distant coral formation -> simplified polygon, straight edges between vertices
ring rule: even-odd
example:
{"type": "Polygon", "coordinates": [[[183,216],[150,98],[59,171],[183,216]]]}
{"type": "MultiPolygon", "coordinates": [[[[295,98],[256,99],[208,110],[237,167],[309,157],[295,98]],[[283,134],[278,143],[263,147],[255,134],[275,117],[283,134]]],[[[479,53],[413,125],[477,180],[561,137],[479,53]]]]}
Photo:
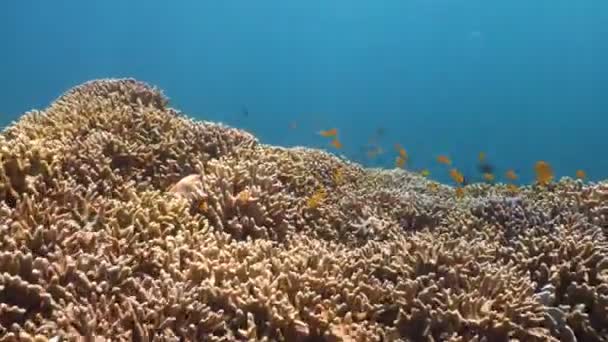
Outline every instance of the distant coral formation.
{"type": "Polygon", "coordinates": [[[527,186],[515,194],[502,185],[469,185],[463,198],[456,196],[452,187],[435,184],[409,171],[367,169],[321,151],[303,148],[290,149],[264,145],[248,132],[208,122],[194,121],[168,106],[168,99],[158,90],[132,78],[91,81],[68,91],[44,111],[31,111],[0,134],[0,341],[92,340],[98,337],[129,341],[223,341],[246,340],[333,341],[608,341],[608,183],[589,184],[567,179],[545,186],[527,186]],[[309,199],[321,189],[322,193],[311,206],[309,199]]]}

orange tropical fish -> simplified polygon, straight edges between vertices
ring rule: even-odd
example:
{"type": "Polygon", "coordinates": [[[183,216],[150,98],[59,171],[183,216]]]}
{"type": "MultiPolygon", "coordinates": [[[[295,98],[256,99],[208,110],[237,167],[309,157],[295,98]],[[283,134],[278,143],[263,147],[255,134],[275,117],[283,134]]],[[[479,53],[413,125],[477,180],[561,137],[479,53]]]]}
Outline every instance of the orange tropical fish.
{"type": "Polygon", "coordinates": [[[552,168],[547,162],[543,161],[537,161],[534,168],[536,175],[536,179],[539,184],[545,185],[551,182],[554,176],[553,175],[553,170],[552,168]]]}
{"type": "Polygon", "coordinates": [[[488,181],[489,182],[490,182],[494,181],[495,177],[492,173],[484,173],[483,176],[484,180],[488,181]]]}
{"type": "Polygon", "coordinates": [[[399,144],[397,142],[395,145],[395,149],[397,150],[399,154],[403,159],[407,159],[408,158],[406,150],[399,144]]]}
{"type": "Polygon", "coordinates": [[[505,173],[505,177],[510,180],[516,180],[518,177],[514,170],[510,169],[505,173]]]}
{"type": "Polygon", "coordinates": [[[330,143],[331,145],[337,149],[343,148],[342,147],[342,143],[337,139],[339,138],[334,138],[330,143]]]}
{"type": "Polygon", "coordinates": [[[437,161],[442,164],[449,165],[451,165],[452,162],[451,161],[448,157],[444,155],[441,155],[437,157],[437,161]]]}
{"type": "Polygon", "coordinates": [[[458,187],[455,189],[455,193],[458,198],[462,198],[464,195],[464,189],[462,187],[458,187]]]}
{"type": "Polygon", "coordinates": [[[401,156],[397,156],[396,159],[396,167],[399,168],[404,168],[406,160],[401,156]]]}
{"type": "Polygon", "coordinates": [[[322,130],[318,132],[321,136],[326,137],[336,137],[338,133],[337,129],[335,128],[331,128],[333,129],[326,130],[322,130]]]}
{"type": "Polygon", "coordinates": [[[463,174],[458,171],[458,170],[454,168],[450,170],[450,176],[457,184],[461,184],[464,182],[464,178],[463,174]]]}
{"type": "Polygon", "coordinates": [[[579,179],[584,180],[586,178],[586,174],[584,170],[577,170],[576,173],[576,177],[579,179]]]}

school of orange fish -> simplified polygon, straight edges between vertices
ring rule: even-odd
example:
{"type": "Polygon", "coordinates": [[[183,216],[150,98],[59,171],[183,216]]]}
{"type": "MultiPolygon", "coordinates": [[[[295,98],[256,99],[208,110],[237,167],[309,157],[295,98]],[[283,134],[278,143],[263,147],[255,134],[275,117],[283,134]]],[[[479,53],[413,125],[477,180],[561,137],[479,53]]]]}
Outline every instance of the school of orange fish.
{"type": "MultiPolygon", "coordinates": [[[[451,167],[452,163],[451,159],[445,155],[440,155],[435,158],[437,162],[448,167],[448,173],[450,177],[456,184],[456,195],[459,197],[464,195],[464,191],[463,186],[466,185],[466,180],[462,172],[455,167],[451,167]]],[[[554,172],[550,164],[542,160],[538,160],[534,165],[535,181],[541,185],[548,185],[554,178],[554,172]]],[[[330,144],[333,148],[342,149],[342,144],[338,137],[338,128],[332,128],[327,130],[322,130],[318,132],[320,136],[331,139],[330,144]]],[[[393,144],[398,155],[395,158],[395,167],[405,169],[409,158],[406,150],[398,143],[393,144]]],[[[485,170],[482,173],[482,178],[489,183],[493,183],[497,177],[492,171],[493,167],[488,167],[489,164],[484,164],[486,161],[486,155],[483,151],[478,154],[478,161],[486,166],[485,170]]],[[[518,180],[519,176],[513,169],[509,169],[504,173],[504,177],[507,181],[507,188],[513,192],[517,191],[517,185],[513,183],[518,180]]],[[[381,147],[376,145],[371,149],[367,151],[368,158],[372,159],[378,155],[384,153],[381,147]]],[[[581,180],[585,180],[586,176],[586,171],[578,169],[575,173],[575,177],[581,180]]],[[[418,171],[423,177],[427,177],[431,174],[428,169],[423,169],[418,171]]]]}

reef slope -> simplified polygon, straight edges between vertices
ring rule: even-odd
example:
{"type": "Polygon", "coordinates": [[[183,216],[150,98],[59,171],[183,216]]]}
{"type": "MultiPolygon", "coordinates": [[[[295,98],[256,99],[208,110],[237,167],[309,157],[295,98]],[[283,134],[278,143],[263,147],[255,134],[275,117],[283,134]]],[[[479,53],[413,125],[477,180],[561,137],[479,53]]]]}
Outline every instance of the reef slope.
{"type": "Polygon", "coordinates": [[[0,341],[49,339],[99,336],[115,340],[218,341],[249,340],[322,341],[575,341],[608,341],[608,183],[586,184],[565,178],[547,187],[530,186],[513,193],[503,186],[474,185],[467,187],[465,196],[459,199],[449,186],[428,187],[428,180],[409,172],[366,169],[321,151],[302,148],[289,149],[261,144],[250,133],[217,124],[192,120],[168,106],[168,100],[159,90],[133,79],[94,80],[71,89],[42,111],[31,111],[0,134],[0,341]]]}

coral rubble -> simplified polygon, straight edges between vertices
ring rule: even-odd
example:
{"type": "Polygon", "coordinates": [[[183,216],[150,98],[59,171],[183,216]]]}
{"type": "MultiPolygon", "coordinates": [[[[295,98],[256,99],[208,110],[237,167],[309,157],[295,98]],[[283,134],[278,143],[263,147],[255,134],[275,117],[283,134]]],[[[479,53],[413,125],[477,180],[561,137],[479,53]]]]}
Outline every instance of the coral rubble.
{"type": "Polygon", "coordinates": [[[367,169],[318,150],[265,146],[249,133],[214,123],[194,121],[168,106],[168,100],[159,90],[133,79],[92,80],[67,92],[45,110],[29,112],[0,134],[0,341],[92,340],[96,337],[140,341],[218,341],[251,340],[322,341],[608,341],[608,183],[586,184],[565,178],[548,186],[525,186],[515,194],[504,186],[469,185],[463,198],[455,197],[453,187],[438,185],[408,171],[367,169]],[[322,199],[314,206],[307,205],[318,189],[323,189],[322,199]]]}

